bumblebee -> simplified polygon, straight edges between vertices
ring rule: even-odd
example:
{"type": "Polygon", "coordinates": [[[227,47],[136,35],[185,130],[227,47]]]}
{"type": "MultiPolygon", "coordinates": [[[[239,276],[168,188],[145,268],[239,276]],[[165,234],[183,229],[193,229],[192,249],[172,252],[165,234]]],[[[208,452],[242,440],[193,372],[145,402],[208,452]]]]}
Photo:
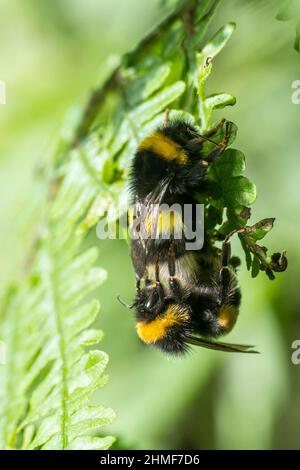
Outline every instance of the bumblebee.
{"type": "Polygon", "coordinates": [[[241,298],[241,294],[238,286],[236,272],[237,263],[235,258],[231,258],[229,237],[224,240],[222,249],[215,248],[205,235],[203,249],[187,250],[187,236],[176,237],[174,232],[185,225],[181,211],[169,211],[172,206],[183,208],[186,203],[192,208],[192,224],[196,225],[197,192],[204,183],[208,167],[222,155],[229,143],[231,122],[223,120],[214,128],[204,135],[200,135],[192,125],[181,120],[168,121],[143,140],[139,145],[133,160],[130,175],[130,186],[132,197],[133,209],[129,215],[130,228],[138,220],[131,242],[131,256],[136,276],[136,297],[132,305],[127,306],[135,310],[137,334],[144,343],[157,348],[168,354],[179,355],[185,353],[191,344],[217,350],[232,352],[254,352],[251,346],[222,343],[214,340],[231,331],[237,320],[241,298]],[[218,143],[212,138],[222,129],[223,139],[218,143]],[[214,145],[208,153],[204,152],[204,145],[207,141],[214,145]]]}

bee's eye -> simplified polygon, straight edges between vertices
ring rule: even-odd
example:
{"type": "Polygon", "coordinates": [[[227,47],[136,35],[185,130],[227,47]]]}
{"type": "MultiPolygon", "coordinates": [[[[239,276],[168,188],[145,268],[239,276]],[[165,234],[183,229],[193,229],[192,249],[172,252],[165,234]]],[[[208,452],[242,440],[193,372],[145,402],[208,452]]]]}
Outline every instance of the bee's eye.
{"type": "Polygon", "coordinates": [[[150,310],[157,304],[159,300],[159,296],[157,291],[158,290],[154,289],[149,296],[145,304],[146,309],[150,310]]]}

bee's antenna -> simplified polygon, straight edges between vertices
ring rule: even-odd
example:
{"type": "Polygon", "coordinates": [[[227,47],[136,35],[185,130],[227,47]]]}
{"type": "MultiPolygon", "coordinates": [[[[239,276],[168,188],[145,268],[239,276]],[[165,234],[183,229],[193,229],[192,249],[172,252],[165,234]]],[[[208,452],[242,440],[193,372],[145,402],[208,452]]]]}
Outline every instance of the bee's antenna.
{"type": "Polygon", "coordinates": [[[118,294],[117,299],[120,303],[120,304],[129,309],[132,309],[134,306],[134,304],[129,305],[129,303],[128,305],[125,301],[124,302],[118,294]]]}

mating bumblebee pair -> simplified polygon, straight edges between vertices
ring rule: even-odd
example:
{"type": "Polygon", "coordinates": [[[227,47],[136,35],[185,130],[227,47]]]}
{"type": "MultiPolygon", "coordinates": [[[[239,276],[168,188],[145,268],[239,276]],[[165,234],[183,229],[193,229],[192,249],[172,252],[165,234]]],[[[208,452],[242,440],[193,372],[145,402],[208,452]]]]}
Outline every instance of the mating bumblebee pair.
{"type": "Polygon", "coordinates": [[[135,225],[131,245],[131,255],[136,277],[136,297],[131,307],[136,311],[136,326],[138,335],[143,342],[156,347],[169,354],[180,354],[186,352],[189,344],[230,352],[254,352],[251,346],[221,343],[213,340],[231,331],[238,317],[241,296],[236,277],[236,258],[231,258],[229,236],[225,239],[221,249],[216,248],[206,236],[204,227],[204,243],[201,249],[187,251],[187,240],[185,235],[179,237],[175,235],[177,230],[184,227],[183,211],[174,211],[161,208],[176,206],[183,209],[186,204],[192,208],[192,226],[197,226],[197,194],[205,180],[208,167],[221,156],[229,142],[231,122],[223,120],[211,131],[202,136],[188,122],[178,121],[168,121],[140,143],[134,158],[131,170],[130,179],[133,206],[129,220],[131,228],[135,225]],[[220,128],[224,129],[222,141],[218,143],[213,140],[220,128]],[[214,145],[207,155],[204,151],[204,144],[207,140],[214,145]]]}

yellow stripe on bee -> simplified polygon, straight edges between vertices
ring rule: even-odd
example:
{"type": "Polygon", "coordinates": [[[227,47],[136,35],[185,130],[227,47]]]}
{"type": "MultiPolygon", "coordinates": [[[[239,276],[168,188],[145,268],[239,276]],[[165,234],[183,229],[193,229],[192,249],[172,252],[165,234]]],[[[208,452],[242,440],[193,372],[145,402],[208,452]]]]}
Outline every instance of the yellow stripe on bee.
{"type": "Polygon", "coordinates": [[[163,211],[159,213],[158,222],[158,229],[159,233],[165,233],[171,231],[173,232],[175,230],[180,229],[184,226],[183,225],[181,214],[175,211],[163,211]]]}
{"type": "Polygon", "coordinates": [[[178,144],[168,137],[159,132],[154,132],[142,141],[138,148],[140,150],[147,150],[155,153],[167,160],[175,160],[182,164],[187,163],[188,159],[188,155],[186,151],[178,144]]]}
{"type": "Polygon", "coordinates": [[[177,305],[171,305],[165,312],[157,316],[153,321],[147,322],[141,321],[136,324],[137,333],[141,340],[148,344],[154,343],[162,339],[167,333],[169,328],[175,325],[181,324],[185,322],[189,319],[189,315],[187,310],[177,305]]]}
{"type": "Polygon", "coordinates": [[[236,322],[238,314],[238,310],[235,306],[229,305],[223,306],[220,310],[218,317],[218,324],[228,332],[230,332],[234,326],[236,322]]]}
{"type": "MultiPolygon", "coordinates": [[[[160,212],[157,218],[156,231],[156,235],[172,233],[182,231],[183,227],[183,223],[181,214],[174,210],[168,211],[160,211],[160,212]]],[[[156,216],[149,212],[146,217],[145,223],[146,231],[150,235],[154,229],[154,225],[155,221],[153,220],[156,216]]]]}

